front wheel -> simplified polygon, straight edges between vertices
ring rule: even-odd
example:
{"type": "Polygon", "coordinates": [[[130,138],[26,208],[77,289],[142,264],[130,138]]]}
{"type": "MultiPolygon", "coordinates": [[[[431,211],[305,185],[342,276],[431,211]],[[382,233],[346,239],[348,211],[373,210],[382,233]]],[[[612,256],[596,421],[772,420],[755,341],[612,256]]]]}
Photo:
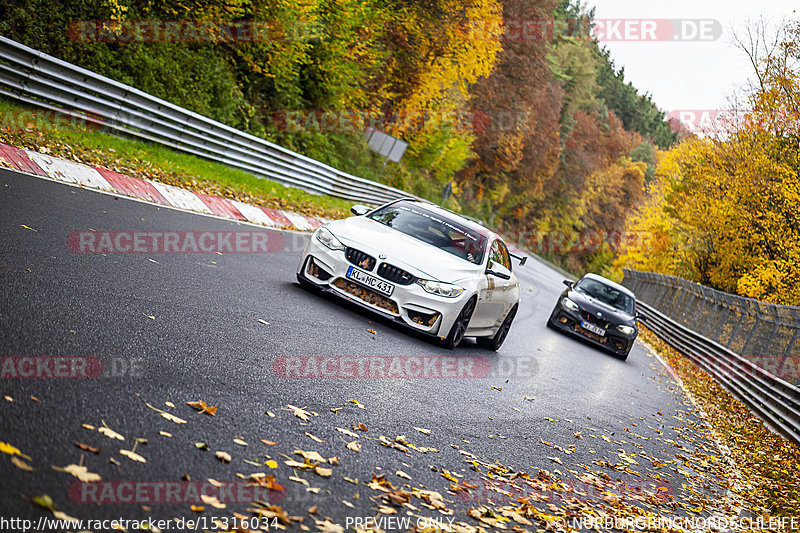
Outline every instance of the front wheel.
{"type": "Polygon", "coordinates": [[[496,333],[493,337],[480,337],[476,339],[479,346],[495,351],[499,349],[505,340],[515,317],[518,307],[515,305],[506,317],[496,333]]]}
{"type": "Polygon", "coordinates": [[[443,345],[451,350],[458,346],[463,339],[476,305],[476,297],[474,296],[468,300],[468,301],[456,319],[448,335],[443,340],[443,345]]]}

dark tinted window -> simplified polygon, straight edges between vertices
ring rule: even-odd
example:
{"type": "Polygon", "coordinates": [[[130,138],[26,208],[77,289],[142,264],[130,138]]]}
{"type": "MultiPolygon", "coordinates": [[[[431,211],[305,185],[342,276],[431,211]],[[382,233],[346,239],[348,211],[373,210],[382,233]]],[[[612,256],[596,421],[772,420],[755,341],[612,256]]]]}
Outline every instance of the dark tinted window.
{"type": "Polygon", "coordinates": [[[593,298],[632,315],[634,312],[634,299],[627,294],[619,290],[594,279],[584,278],[576,285],[575,289],[593,298]]]}
{"type": "Polygon", "coordinates": [[[430,211],[410,202],[398,202],[377,210],[369,215],[371,219],[402,232],[421,241],[434,246],[475,264],[482,263],[488,239],[488,234],[466,225],[455,219],[430,211]]]}

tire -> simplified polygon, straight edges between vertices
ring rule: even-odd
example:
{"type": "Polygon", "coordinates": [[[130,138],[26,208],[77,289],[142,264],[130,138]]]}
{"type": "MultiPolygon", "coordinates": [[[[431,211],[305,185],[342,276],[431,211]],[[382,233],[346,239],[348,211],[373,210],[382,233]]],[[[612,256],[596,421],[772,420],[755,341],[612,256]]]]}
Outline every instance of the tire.
{"type": "Polygon", "coordinates": [[[476,306],[477,297],[475,296],[470,298],[461,311],[453,324],[449,333],[442,341],[443,346],[451,350],[457,347],[463,339],[468,325],[476,306]]]}
{"type": "Polygon", "coordinates": [[[631,346],[631,349],[630,349],[623,354],[615,354],[617,358],[618,358],[622,361],[626,361],[632,348],[631,346]]]}
{"type": "Polygon", "coordinates": [[[477,338],[478,345],[489,350],[496,351],[501,347],[507,336],[509,330],[517,312],[517,306],[515,305],[506,317],[496,333],[493,337],[481,337],[477,338]]]}

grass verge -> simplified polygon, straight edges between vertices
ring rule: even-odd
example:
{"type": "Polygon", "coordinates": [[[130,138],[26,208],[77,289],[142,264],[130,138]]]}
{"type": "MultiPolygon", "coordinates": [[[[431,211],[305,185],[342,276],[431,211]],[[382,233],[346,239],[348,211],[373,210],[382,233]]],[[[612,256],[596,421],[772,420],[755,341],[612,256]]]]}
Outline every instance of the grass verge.
{"type": "Polygon", "coordinates": [[[684,385],[703,409],[722,444],[728,448],[730,458],[737,464],[749,481],[749,490],[740,494],[746,501],[756,502],[770,515],[776,517],[800,517],[800,448],[771,431],[741,402],[730,393],[716,380],[687,357],[678,352],[648,329],[642,328],[641,337],[651,345],[683,381],[684,385]]]}
{"type": "Polygon", "coordinates": [[[334,197],[312,194],[297,188],[287,187],[272,181],[258,178],[246,172],[154,144],[119,137],[53,113],[18,104],[0,97],[0,142],[19,147],[51,154],[65,159],[106,168],[131,176],[154,180],[203,193],[221,196],[271,208],[283,209],[313,216],[340,218],[347,216],[351,203],[334,197]]]}

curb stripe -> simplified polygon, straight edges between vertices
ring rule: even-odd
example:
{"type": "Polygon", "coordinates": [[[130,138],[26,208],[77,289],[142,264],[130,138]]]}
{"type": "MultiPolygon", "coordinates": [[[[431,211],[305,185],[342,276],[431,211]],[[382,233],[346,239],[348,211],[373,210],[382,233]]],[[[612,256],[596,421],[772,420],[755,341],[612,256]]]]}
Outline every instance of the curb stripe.
{"type": "Polygon", "coordinates": [[[191,211],[203,212],[209,214],[214,214],[193,192],[164,183],[152,182],[152,185],[160,192],[162,196],[166,198],[170,205],[191,211]]]}
{"type": "Polygon", "coordinates": [[[266,215],[266,213],[256,206],[235,200],[230,200],[234,207],[237,208],[246,219],[251,222],[272,227],[280,227],[280,225],[276,223],[266,215]]]}
{"type": "Polygon", "coordinates": [[[96,168],[101,175],[120,193],[151,202],[167,205],[170,204],[149,181],[124,175],[114,171],[100,168],[96,168]]]}
{"type": "Polygon", "coordinates": [[[240,221],[245,221],[274,228],[293,229],[304,231],[313,230],[331,220],[248,204],[239,201],[218,196],[197,193],[171,185],[150,180],[128,176],[112,170],[91,166],[0,143],[0,161],[15,170],[80,186],[120,194],[149,202],[240,221]]]}
{"type": "Polygon", "coordinates": [[[215,196],[196,193],[197,195],[215,215],[233,219],[245,221],[247,220],[237,208],[227,199],[215,196]]]}
{"type": "Polygon", "coordinates": [[[98,171],[91,167],[32,151],[26,150],[27,155],[52,178],[58,179],[91,188],[99,189],[114,192],[115,190],[103,177],[98,171]]]}
{"type": "Polygon", "coordinates": [[[308,231],[313,229],[309,223],[303,216],[298,214],[285,211],[282,211],[283,215],[290,220],[293,226],[301,230],[308,231]]]}
{"type": "Polygon", "coordinates": [[[293,226],[290,220],[283,215],[279,210],[261,207],[260,209],[279,227],[291,227],[293,226]]]}
{"type": "Polygon", "coordinates": [[[12,167],[25,172],[31,172],[40,176],[47,176],[47,173],[38,165],[30,159],[25,151],[8,145],[1,145],[4,150],[5,158],[12,167]]]}

